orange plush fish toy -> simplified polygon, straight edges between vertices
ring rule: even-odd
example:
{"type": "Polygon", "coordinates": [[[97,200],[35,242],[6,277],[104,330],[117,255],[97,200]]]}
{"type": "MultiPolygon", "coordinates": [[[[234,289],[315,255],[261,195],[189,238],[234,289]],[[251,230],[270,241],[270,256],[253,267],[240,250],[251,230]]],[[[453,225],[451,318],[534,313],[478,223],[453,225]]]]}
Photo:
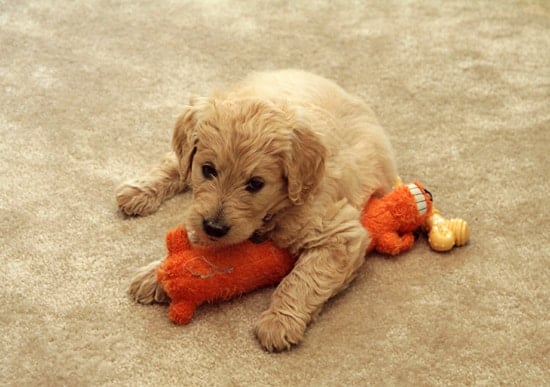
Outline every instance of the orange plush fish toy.
{"type": "Polygon", "coordinates": [[[293,268],[295,260],[286,250],[276,247],[272,242],[268,241],[258,244],[246,241],[236,245],[219,248],[192,246],[189,241],[185,228],[178,227],[170,231],[165,238],[169,254],[157,271],[157,278],[171,299],[169,310],[169,316],[172,321],[178,324],[186,324],[190,321],[197,306],[207,302],[224,301],[260,288],[278,283],[293,268]]]}

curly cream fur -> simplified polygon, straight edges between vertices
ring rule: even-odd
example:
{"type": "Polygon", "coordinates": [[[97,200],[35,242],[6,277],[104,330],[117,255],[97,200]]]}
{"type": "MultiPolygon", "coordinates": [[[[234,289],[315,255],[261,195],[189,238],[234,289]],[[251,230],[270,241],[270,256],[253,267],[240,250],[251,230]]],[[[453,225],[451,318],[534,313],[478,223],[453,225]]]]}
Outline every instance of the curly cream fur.
{"type": "MultiPolygon", "coordinates": [[[[270,307],[260,316],[254,331],[263,347],[271,351],[285,350],[302,341],[307,327],[326,301],[348,285],[362,264],[369,237],[359,222],[360,210],[371,195],[388,192],[396,176],[392,151],[386,135],[373,114],[363,102],[347,93],[331,81],[296,69],[253,74],[242,82],[207,98],[194,98],[177,120],[172,141],[173,151],[144,178],[123,184],[118,190],[117,199],[120,207],[125,213],[144,215],[155,211],[163,201],[190,186],[193,192],[193,200],[183,219],[193,243],[222,245],[240,242],[256,234],[265,235],[298,257],[296,266],[274,291],[270,307]],[[206,218],[228,226],[227,234],[219,237],[206,234],[203,225],[206,218]],[[252,177],[260,178],[265,184],[258,192],[248,192],[246,186],[252,177]],[[214,166],[217,176],[204,175],[203,165],[214,166]]],[[[164,301],[166,296],[154,279],[157,262],[140,270],[130,286],[130,292],[137,301],[144,303],[164,301]]]]}

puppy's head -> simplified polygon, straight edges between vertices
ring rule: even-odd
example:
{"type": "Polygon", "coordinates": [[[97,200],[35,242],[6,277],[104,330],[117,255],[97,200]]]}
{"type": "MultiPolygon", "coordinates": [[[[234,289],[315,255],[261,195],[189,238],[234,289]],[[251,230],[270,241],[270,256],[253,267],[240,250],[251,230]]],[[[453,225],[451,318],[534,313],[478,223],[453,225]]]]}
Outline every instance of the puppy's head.
{"type": "Polygon", "coordinates": [[[278,107],[269,102],[255,99],[246,99],[231,101],[219,101],[211,99],[196,99],[185,110],[176,123],[173,138],[173,148],[179,159],[182,177],[190,179],[193,191],[193,200],[185,216],[185,225],[192,243],[203,245],[222,245],[238,243],[262,233],[281,210],[289,206],[302,204],[319,183],[323,175],[326,150],[315,133],[296,117],[296,113],[284,107],[278,107]]]}

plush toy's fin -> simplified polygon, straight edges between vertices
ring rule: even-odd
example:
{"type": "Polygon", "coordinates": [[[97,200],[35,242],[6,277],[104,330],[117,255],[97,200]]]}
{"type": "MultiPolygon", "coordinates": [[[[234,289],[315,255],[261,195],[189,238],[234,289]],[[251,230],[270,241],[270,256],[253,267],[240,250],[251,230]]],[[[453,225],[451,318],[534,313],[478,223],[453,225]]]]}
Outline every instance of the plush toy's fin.
{"type": "Polygon", "coordinates": [[[192,302],[183,300],[182,301],[172,302],[169,307],[169,316],[170,320],[177,324],[188,324],[191,320],[194,312],[197,306],[192,302]]]}
{"type": "Polygon", "coordinates": [[[168,251],[168,254],[172,254],[176,252],[190,249],[191,246],[188,238],[186,229],[182,227],[176,227],[168,232],[166,236],[166,243],[168,251]]]}
{"type": "Polygon", "coordinates": [[[389,232],[380,236],[379,240],[378,240],[376,245],[375,250],[380,253],[392,255],[396,255],[403,252],[408,250],[413,247],[414,243],[414,235],[411,233],[407,233],[401,236],[398,234],[393,232],[389,232]]]}

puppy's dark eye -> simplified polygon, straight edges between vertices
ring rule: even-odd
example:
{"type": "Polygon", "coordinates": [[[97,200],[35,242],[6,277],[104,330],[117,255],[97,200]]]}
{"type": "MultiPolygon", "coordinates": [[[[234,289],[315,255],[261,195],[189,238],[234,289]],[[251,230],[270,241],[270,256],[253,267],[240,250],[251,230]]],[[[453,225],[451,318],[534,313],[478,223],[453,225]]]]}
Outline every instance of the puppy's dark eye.
{"type": "Polygon", "coordinates": [[[263,187],[265,183],[264,183],[263,179],[262,179],[258,177],[252,177],[246,184],[246,190],[249,192],[254,193],[260,191],[263,187]]]}
{"type": "Polygon", "coordinates": [[[211,179],[212,179],[218,175],[217,171],[214,166],[210,163],[206,163],[202,165],[202,173],[205,178],[210,180],[211,179]]]}

